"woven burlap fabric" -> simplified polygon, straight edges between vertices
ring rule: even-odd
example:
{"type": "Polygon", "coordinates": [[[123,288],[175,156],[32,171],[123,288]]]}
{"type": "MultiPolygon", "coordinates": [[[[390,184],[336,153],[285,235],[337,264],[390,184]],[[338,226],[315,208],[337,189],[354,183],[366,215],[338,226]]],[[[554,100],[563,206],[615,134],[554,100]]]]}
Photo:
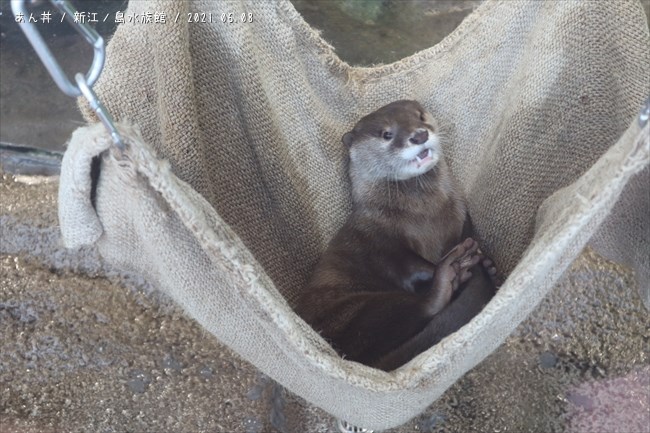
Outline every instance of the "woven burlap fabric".
{"type": "MultiPolygon", "coordinates": [[[[647,128],[642,131],[635,119],[650,88],[649,36],[641,5],[635,2],[485,2],[440,44],[393,64],[371,68],[353,68],[340,61],[326,43],[300,17],[289,2],[131,2],[127,15],[137,20],[148,12],[166,12],[167,24],[121,24],[108,46],[107,65],[95,89],[131,144],[125,156],[106,151],[111,144],[100,124],[78,130],[72,138],[62,166],[60,201],[61,228],[68,246],[96,243],[108,262],[145,276],[174,299],[209,332],[292,391],[337,416],[366,427],[379,429],[401,424],[423,410],[453,382],[495,349],[544,296],[603,223],[598,241],[603,253],[636,266],[639,277],[648,277],[647,182],[648,151],[647,128]],[[464,190],[482,244],[509,278],[491,303],[471,323],[395,372],[386,373],[340,359],[290,308],[317,259],[351,207],[345,153],[339,139],[359,117],[391,101],[405,98],[419,99],[443,123],[444,148],[451,167],[464,190]],[[92,156],[102,154],[102,166],[95,208],[91,205],[88,169],[92,156]],[[212,13],[214,23],[187,23],[188,12],[212,13]],[[232,12],[236,23],[222,23],[220,14],[232,12]],[[252,14],[253,23],[239,22],[243,13],[252,14]]],[[[81,106],[88,121],[97,120],[85,104],[81,106]]]]}

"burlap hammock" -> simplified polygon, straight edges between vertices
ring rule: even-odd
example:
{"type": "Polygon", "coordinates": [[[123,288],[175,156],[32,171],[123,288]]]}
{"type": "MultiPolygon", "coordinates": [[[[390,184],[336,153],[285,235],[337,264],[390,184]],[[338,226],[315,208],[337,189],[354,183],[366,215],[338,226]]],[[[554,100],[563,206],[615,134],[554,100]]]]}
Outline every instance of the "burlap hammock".
{"type": "MultiPolygon", "coordinates": [[[[145,17],[147,12],[166,12],[167,24],[121,24],[108,46],[106,68],[95,89],[113,116],[122,122],[122,133],[130,145],[124,156],[108,150],[112,142],[100,124],[79,129],[73,136],[63,162],[60,185],[60,221],[65,243],[71,247],[95,243],[108,263],[142,275],[175,300],[209,332],[283,386],[334,415],[367,428],[384,429],[406,422],[429,406],[451,384],[493,351],[544,296],[591,238],[601,253],[634,266],[647,306],[649,293],[648,234],[648,125],[642,130],[637,115],[650,90],[650,45],[646,20],[639,2],[486,1],[441,43],[393,64],[369,68],[351,67],[341,61],[287,0],[228,2],[131,1],[126,16],[145,17]],[[465,327],[394,372],[386,373],[342,359],[290,309],[322,251],[351,208],[345,150],[339,138],[363,115],[391,101],[405,98],[420,100],[445,125],[443,147],[455,176],[463,187],[482,244],[509,277],[491,303],[465,327]],[[100,177],[94,194],[90,179],[91,158],[101,155],[100,177]],[[187,24],[188,12],[212,13],[214,23],[187,24]],[[222,12],[233,12],[235,24],[219,20],[222,12]],[[251,13],[254,23],[240,23],[240,15],[251,13]]],[[[82,105],[86,120],[96,122],[93,111],[82,105]]]]}

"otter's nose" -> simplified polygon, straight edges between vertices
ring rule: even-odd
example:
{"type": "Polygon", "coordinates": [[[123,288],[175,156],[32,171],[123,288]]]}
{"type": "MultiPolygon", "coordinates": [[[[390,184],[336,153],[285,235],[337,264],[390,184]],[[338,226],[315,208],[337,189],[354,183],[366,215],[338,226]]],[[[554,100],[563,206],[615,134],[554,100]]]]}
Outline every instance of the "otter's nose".
{"type": "Polygon", "coordinates": [[[418,145],[423,143],[427,141],[428,137],[428,131],[426,130],[420,130],[413,134],[409,139],[409,140],[412,144],[416,144],[418,145]]]}

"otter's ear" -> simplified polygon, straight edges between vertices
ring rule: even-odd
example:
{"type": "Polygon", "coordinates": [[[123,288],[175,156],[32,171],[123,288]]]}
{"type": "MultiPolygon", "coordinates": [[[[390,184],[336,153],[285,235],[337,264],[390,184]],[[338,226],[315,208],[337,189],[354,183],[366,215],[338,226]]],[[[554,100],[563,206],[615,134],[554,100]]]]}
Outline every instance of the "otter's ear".
{"type": "Polygon", "coordinates": [[[347,146],[350,147],[353,141],[354,137],[353,132],[348,132],[344,134],[342,138],[342,142],[347,146]]]}

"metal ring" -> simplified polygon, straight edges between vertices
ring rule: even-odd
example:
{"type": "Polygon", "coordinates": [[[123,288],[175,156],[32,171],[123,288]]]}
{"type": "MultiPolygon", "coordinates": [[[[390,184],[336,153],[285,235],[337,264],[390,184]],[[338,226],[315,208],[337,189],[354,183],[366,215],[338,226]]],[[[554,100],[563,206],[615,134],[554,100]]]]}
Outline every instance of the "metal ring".
{"type": "Polygon", "coordinates": [[[337,419],[337,427],[341,433],[373,433],[373,430],[358,427],[351,424],[341,419],[337,419]]]}

